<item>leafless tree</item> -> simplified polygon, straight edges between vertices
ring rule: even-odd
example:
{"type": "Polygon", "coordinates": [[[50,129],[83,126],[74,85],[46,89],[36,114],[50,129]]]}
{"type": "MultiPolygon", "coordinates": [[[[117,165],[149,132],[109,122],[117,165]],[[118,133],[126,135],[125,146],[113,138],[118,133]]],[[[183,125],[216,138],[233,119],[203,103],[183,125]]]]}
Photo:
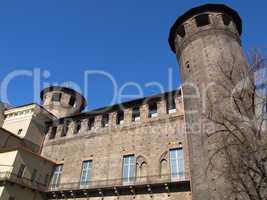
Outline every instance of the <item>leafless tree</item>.
{"type": "Polygon", "coordinates": [[[214,91],[211,93],[207,92],[208,109],[204,113],[206,119],[215,125],[215,129],[211,132],[207,134],[208,139],[214,143],[213,147],[209,155],[209,166],[207,170],[215,172],[224,178],[229,185],[227,194],[229,199],[240,200],[267,200],[267,142],[266,121],[267,117],[266,112],[266,96],[257,87],[255,83],[255,72],[266,66],[262,55],[254,52],[245,66],[236,66],[241,64],[237,62],[234,55],[231,63],[230,61],[218,63],[217,69],[221,76],[216,81],[216,90],[220,96],[214,96],[214,91]]]}

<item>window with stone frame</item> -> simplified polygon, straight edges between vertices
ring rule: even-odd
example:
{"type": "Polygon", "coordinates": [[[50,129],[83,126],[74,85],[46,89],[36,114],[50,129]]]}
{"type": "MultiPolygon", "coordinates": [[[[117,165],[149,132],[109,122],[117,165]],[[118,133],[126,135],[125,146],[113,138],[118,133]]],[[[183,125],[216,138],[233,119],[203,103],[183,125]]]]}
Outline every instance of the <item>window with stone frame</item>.
{"type": "Polygon", "coordinates": [[[127,155],[123,157],[123,183],[125,184],[129,184],[133,183],[133,182],[135,179],[135,174],[136,168],[135,170],[136,163],[135,156],[133,155],[127,155]]]}
{"type": "Polygon", "coordinates": [[[51,131],[49,137],[49,139],[54,139],[56,135],[57,129],[57,127],[51,127],[51,131]]]}
{"type": "Polygon", "coordinates": [[[150,102],[148,106],[148,116],[149,118],[153,118],[158,116],[157,106],[157,102],[150,102]]]}
{"type": "Polygon", "coordinates": [[[132,110],[132,121],[139,121],[140,119],[140,107],[134,107],[132,110]]]}
{"type": "Polygon", "coordinates": [[[92,130],[94,128],[95,122],[95,117],[90,117],[88,120],[88,130],[92,130]]]}
{"type": "Polygon", "coordinates": [[[120,110],[117,112],[116,119],[116,124],[118,125],[122,125],[124,122],[124,111],[120,110]]]}
{"type": "Polygon", "coordinates": [[[56,165],[54,169],[50,185],[51,188],[55,189],[59,186],[61,178],[61,177],[63,170],[63,164],[58,164],[60,165],[56,165]]]}
{"type": "Polygon", "coordinates": [[[171,94],[167,96],[166,102],[166,106],[167,112],[168,114],[175,113],[176,111],[176,107],[175,96],[172,94],[171,94]]]}
{"type": "Polygon", "coordinates": [[[52,96],[52,101],[55,102],[60,102],[61,101],[62,93],[54,93],[52,96]]]}
{"type": "Polygon", "coordinates": [[[103,127],[107,127],[109,124],[109,114],[103,114],[102,116],[101,123],[102,128],[103,127]]]}
{"type": "Polygon", "coordinates": [[[174,181],[179,180],[183,180],[185,177],[184,157],[184,155],[183,148],[178,148],[176,149],[171,149],[169,153],[170,158],[170,162],[171,180],[174,181]]]}
{"type": "Polygon", "coordinates": [[[81,129],[82,125],[80,120],[78,121],[76,121],[75,124],[74,134],[77,134],[81,132],[81,129]]]}
{"type": "Polygon", "coordinates": [[[75,97],[71,96],[69,100],[69,105],[73,107],[74,107],[76,101],[75,97]]]}

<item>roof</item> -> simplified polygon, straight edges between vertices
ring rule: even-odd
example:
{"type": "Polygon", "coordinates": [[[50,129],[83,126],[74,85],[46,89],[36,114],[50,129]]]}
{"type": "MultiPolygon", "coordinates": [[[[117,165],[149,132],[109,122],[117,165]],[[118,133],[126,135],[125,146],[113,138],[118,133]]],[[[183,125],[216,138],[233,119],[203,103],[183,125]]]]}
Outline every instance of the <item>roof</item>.
{"type": "Polygon", "coordinates": [[[82,101],[81,109],[79,110],[83,110],[86,106],[87,104],[86,100],[83,95],[82,95],[78,92],[72,89],[67,87],[55,86],[50,86],[50,87],[43,89],[40,94],[41,100],[43,100],[44,94],[48,92],[57,91],[58,91],[70,94],[71,95],[80,97],[82,101]]]}
{"type": "Polygon", "coordinates": [[[195,15],[205,12],[220,12],[225,13],[231,17],[234,21],[237,27],[238,31],[241,36],[242,32],[242,21],[239,15],[236,11],[229,7],[223,4],[206,4],[191,9],[179,17],[177,19],[173,25],[170,30],[169,37],[168,42],[169,40],[169,45],[172,51],[175,52],[175,45],[174,43],[176,35],[177,28],[185,21],[195,15]]]}

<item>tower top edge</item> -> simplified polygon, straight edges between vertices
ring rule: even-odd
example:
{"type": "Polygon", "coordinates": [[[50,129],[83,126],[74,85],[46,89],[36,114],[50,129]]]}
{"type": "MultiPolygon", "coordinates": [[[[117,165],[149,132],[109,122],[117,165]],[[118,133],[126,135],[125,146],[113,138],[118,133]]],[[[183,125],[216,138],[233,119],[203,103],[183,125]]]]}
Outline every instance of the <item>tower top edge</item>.
{"type": "Polygon", "coordinates": [[[239,35],[243,34],[242,33],[242,20],[238,12],[231,8],[223,4],[205,4],[200,6],[192,8],[176,19],[175,23],[172,26],[169,33],[169,37],[168,39],[169,45],[172,51],[175,53],[175,42],[176,32],[177,28],[187,20],[192,17],[196,15],[200,14],[204,12],[219,12],[224,13],[230,16],[233,20],[236,25],[239,35]]]}
{"type": "Polygon", "coordinates": [[[51,86],[46,88],[41,91],[40,96],[41,100],[43,100],[45,94],[49,92],[61,92],[69,94],[76,97],[80,98],[82,102],[81,109],[82,110],[86,107],[87,103],[87,102],[84,96],[78,92],[72,89],[67,87],[55,86],[51,86]]]}

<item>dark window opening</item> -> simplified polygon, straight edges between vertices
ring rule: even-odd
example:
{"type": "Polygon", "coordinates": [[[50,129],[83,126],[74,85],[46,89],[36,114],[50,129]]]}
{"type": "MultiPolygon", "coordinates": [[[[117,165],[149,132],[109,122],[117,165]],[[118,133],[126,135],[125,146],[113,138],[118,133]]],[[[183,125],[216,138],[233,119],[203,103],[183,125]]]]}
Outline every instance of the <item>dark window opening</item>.
{"type": "Polygon", "coordinates": [[[63,130],[61,136],[62,137],[66,136],[68,132],[69,128],[69,123],[65,123],[63,127],[63,130]]]}
{"type": "Polygon", "coordinates": [[[25,167],[27,167],[23,164],[21,164],[18,172],[17,177],[22,178],[22,177],[24,173],[25,167]]]}
{"type": "Polygon", "coordinates": [[[168,114],[176,112],[176,108],[175,97],[173,95],[169,95],[171,96],[168,96],[167,101],[167,113],[170,113],[168,114]]]}
{"type": "Polygon", "coordinates": [[[222,15],[222,17],[224,25],[228,26],[230,24],[231,20],[231,18],[230,17],[226,15],[222,15]]]}
{"type": "Polygon", "coordinates": [[[45,177],[44,181],[44,185],[47,186],[49,183],[50,179],[50,175],[48,173],[45,177]]]}
{"type": "Polygon", "coordinates": [[[74,131],[75,134],[80,133],[81,129],[81,121],[77,121],[76,124],[75,129],[75,133],[74,131]]]}
{"type": "Polygon", "coordinates": [[[37,176],[37,171],[38,170],[34,169],[32,174],[31,177],[31,182],[34,182],[37,176]]]}
{"type": "Polygon", "coordinates": [[[198,27],[200,27],[205,26],[210,24],[209,14],[208,16],[208,14],[204,14],[202,15],[196,16],[195,18],[197,26],[198,27]]]}
{"type": "Polygon", "coordinates": [[[19,129],[17,135],[21,135],[23,130],[24,129],[19,129]]]}
{"type": "Polygon", "coordinates": [[[88,124],[88,130],[92,130],[94,126],[95,120],[94,116],[93,118],[92,116],[90,119],[89,117],[88,124]]]}
{"type": "Polygon", "coordinates": [[[108,114],[104,114],[102,117],[101,124],[102,127],[107,127],[109,122],[109,115],[108,114]]]}
{"type": "Polygon", "coordinates": [[[60,102],[62,95],[61,93],[54,93],[52,97],[52,101],[55,102],[60,102]]]}
{"type": "Polygon", "coordinates": [[[149,116],[148,114],[149,118],[151,118],[158,116],[157,115],[157,103],[155,102],[151,103],[149,105],[149,116]]]}
{"type": "Polygon", "coordinates": [[[69,102],[70,107],[71,106],[74,106],[75,102],[75,97],[71,96],[69,102]]]}
{"type": "Polygon", "coordinates": [[[136,121],[140,120],[140,108],[138,107],[136,107],[132,109],[132,121],[136,121]]]}
{"type": "Polygon", "coordinates": [[[52,127],[49,139],[54,139],[56,135],[57,127],[52,127]]]}
{"type": "Polygon", "coordinates": [[[118,111],[117,114],[116,120],[116,124],[119,125],[124,123],[124,112],[122,111],[118,111]]]}
{"type": "Polygon", "coordinates": [[[177,34],[183,38],[184,38],[184,37],[186,33],[185,34],[185,29],[183,25],[182,25],[180,26],[179,26],[177,30],[177,34]]]}

